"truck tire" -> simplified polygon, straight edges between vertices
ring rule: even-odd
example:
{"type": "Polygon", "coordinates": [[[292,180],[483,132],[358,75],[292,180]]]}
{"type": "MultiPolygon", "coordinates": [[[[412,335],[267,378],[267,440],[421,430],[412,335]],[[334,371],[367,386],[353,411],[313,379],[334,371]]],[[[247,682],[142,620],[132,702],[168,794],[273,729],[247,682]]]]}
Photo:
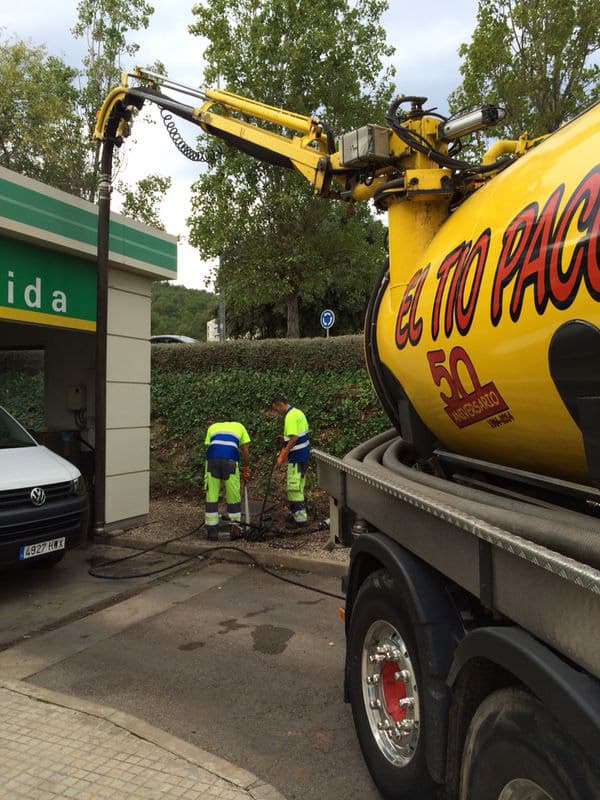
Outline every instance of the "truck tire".
{"type": "Polygon", "coordinates": [[[518,688],[509,688],[495,691],[483,701],[475,713],[468,730],[463,755],[459,800],[596,800],[600,795],[600,776],[592,766],[579,746],[564,734],[558,722],[535,697],[518,688]]]}
{"type": "Polygon", "coordinates": [[[426,765],[424,740],[419,656],[408,613],[403,608],[401,596],[388,572],[382,569],[370,574],[360,588],[354,601],[348,634],[347,655],[347,684],[357,736],[366,762],[374,782],[386,800],[433,800],[437,795],[436,786],[430,776],[426,765]]]}

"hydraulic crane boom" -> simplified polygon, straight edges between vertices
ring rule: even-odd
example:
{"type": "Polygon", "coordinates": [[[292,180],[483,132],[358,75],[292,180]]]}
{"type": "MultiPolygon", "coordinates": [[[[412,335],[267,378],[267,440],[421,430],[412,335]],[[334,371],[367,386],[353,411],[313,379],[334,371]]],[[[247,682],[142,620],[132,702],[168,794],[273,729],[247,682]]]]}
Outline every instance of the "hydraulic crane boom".
{"type": "Polygon", "coordinates": [[[132,74],[124,74],[122,84],[111,91],[98,114],[94,135],[97,139],[104,140],[110,119],[118,118],[117,134],[118,140],[127,136],[132,110],[141,108],[144,102],[150,102],[188,121],[198,125],[207,133],[219,137],[232,146],[260,160],[286,168],[296,169],[308,180],[316,194],[328,195],[330,179],[330,153],[333,142],[317,119],[276,108],[226,91],[207,89],[201,92],[175,83],[155,74],[137,68],[132,74]],[[187,105],[161,92],[159,86],[199,98],[205,101],[199,106],[187,105]],[[248,117],[258,119],[293,132],[292,136],[284,136],[248,121],[248,117]],[[151,84],[129,87],[128,79],[132,77],[151,84]]]}
{"type": "MultiPolygon", "coordinates": [[[[202,128],[206,133],[219,137],[232,146],[260,160],[296,170],[306,178],[316,195],[340,200],[364,200],[376,197],[381,208],[387,207],[389,198],[401,191],[411,196],[435,193],[438,201],[453,194],[456,188],[448,183],[453,168],[471,166],[448,157],[448,141],[464,134],[464,126],[441,126],[438,115],[430,116],[421,109],[426,98],[403,98],[397,103],[411,101],[412,107],[400,126],[394,125],[390,129],[377,125],[367,125],[340,138],[338,151],[334,136],[323,121],[262,103],[227,91],[210,89],[196,90],[137,67],[131,74],[124,73],[121,85],[111,91],[98,114],[94,136],[100,140],[105,140],[110,119],[117,122],[116,144],[128,135],[132,110],[141,108],[144,102],[150,102],[202,128]],[[203,100],[200,106],[187,105],[164,93],[163,88],[203,100]],[[249,120],[257,120],[285,131],[286,136],[249,120]],[[129,87],[129,78],[137,80],[140,85],[129,87]],[[401,131],[408,131],[408,141],[401,131]]],[[[468,121],[471,131],[497,121],[500,110],[486,106],[483,111],[472,112],[468,121]]],[[[529,143],[524,140],[509,143],[503,152],[524,151],[529,143]]],[[[499,167],[492,161],[490,165],[481,168],[477,174],[496,172],[499,167]]]]}

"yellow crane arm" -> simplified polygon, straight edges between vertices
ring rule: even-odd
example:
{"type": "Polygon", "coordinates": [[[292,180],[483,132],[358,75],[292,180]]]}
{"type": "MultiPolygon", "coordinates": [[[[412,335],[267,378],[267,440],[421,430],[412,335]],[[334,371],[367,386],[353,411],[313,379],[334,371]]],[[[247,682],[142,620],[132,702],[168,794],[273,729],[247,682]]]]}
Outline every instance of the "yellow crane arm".
{"type": "Polygon", "coordinates": [[[423,203],[445,204],[460,185],[479,184],[507,164],[510,159],[495,162],[497,155],[508,152],[519,156],[531,143],[527,140],[499,143],[478,168],[452,158],[448,155],[448,142],[498,121],[497,107],[486,106],[442,123],[422,109],[425,97],[399,97],[390,107],[386,120],[389,127],[367,125],[343,135],[337,143],[324,123],[316,118],[295,113],[219,89],[194,89],[138,67],[133,73],[123,73],[121,84],[109,93],[98,113],[94,134],[97,139],[120,144],[128,134],[133,111],[149,102],[202,128],[206,133],[219,137],[235,148],[260,160],[295,170],[306,178],[316,195],[347,200],[367,200],[373,198],[380,209],[389,208],[391,204],[407,200],[423,203]],[[164,89],[200,100],[200,104],[190,105],[166,94],[164,89]],[[411,110],[397,117],[399,105],[411,102],[411,110]],[[134,78],[139,85],[129,86],[129,78],[134,78]]]}
{"type": "Polygon", "coordinates": [[[206,132],[222,139],[232,146],[260,160],[296,170],[308,180],[316,194],[327,195],[330,189],[332,169],[331,149],[334,143],[318,119],[291,112],[225,91],[209,89],[202,91],[191,90],[148,72],[138,69],[132,73],[123,75],[122,83],[109,93],[97,115],[94,136],[101,141],[105,140],[109,120],[116,115],[120,118],[117,130],[118,143],[128,134],[132,110],[149,101],[199,126],[206,132]],[[205,101],[199,106],[186,105],[159,90],[159,85],[199,97],[205,101]],[[260,120],[294,133],[287,136],[257,125],[249,119],[260,120]],[[149,82],[154,85],[132,87],[128,85],[130,77],[149,82]]]}

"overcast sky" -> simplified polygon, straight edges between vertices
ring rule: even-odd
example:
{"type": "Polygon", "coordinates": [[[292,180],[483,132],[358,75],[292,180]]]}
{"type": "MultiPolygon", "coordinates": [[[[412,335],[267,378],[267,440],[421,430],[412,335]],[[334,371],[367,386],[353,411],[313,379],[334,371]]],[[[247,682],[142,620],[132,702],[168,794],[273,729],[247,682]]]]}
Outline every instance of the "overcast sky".
{"type": "MultiPolygon", "coordinates": [[[[406,94],[424,95],[444,113],[447,109],[447,96],[459,82],[459,61],[457,50],[461,43],[469,40],[475,24],[477,0],[430,0],[425,7],[410,0],[389,0],[389,9],[384,18],[389,43],[397,49],[392,61],[396,68],[397,89],[406,94]]],[[[180,236],[182,241],[179,252],[179,282],[194,288],[205,288],[204,281],[210,269],[185,242],[187,235],[185,220],[189,213],[190,187],[200,167],[181,156],[171,144],[160,120],[155,126],[136,123],[133,139],[124,144],[125,164],[118,177],[131,184],[148,174],[156,172],[173,177],[173,185],[163,206],[161,216],[169,232],[180,236]]],[[[203,40],[189,34],[187,28],[193,18],[191,11],[193,0],[153,0],[155,9],[148,30],[134,33],[130,38],[141,46],[135,63],[145,64],[161,60],[173,80],[192,86],[201,85],[203,69],[203,40]]],[[[76,1],[50,0],[0,0],[0,26],[6,34],[29,40],[34,44],[45,44],[50,52],[61,57],[72,66],[80,66],[84,48],[81,40],[75,40],[69,32],[76,18],[76,1]]],[[[190,143],[194,144],[197,128],[181,121],[180,128],[190,143]]],[[[367,120],[357,120],[358,126],[367,120]]]]}

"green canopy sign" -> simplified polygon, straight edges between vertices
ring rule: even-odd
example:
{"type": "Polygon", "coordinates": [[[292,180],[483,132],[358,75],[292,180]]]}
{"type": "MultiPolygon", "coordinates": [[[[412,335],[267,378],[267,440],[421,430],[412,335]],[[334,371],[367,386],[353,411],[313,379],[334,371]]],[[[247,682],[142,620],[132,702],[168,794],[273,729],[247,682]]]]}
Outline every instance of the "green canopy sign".
{"type": "MultiPolygon", "coordinates": [[[[92,332],[96,330],[96,248],[98,217],[97,206],[4,168],[0,166],[0,319],[54,326],[92,332]]],[[[132,273],[156,280],[173,279],[177,274],[177,238],[117,214],[111,214],[109,268],[132,273]]]]}
{"type": "Polygon", "coordinates": [[[77,257],[46,249],[16,240],[0,238],[0,318],[89,331],[95,331],[96,297],[96,272],[94,263],[77,257]]]}

